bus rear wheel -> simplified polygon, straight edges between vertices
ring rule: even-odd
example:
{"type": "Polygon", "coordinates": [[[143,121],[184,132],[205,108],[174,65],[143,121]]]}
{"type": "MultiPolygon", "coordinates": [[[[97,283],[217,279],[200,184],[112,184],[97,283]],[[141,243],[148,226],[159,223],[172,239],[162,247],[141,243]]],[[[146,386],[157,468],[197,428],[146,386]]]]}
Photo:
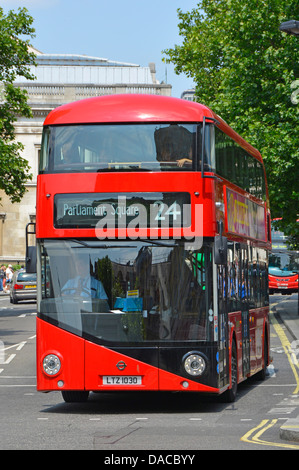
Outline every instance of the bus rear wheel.
{"type": "Polygon", "coordinates": [[[72,391],[66,390],[68,391],[62,391],[62,396],[65,402],[70,403],[82,403],[87,401],[89,395],[89,391],[72,391]]]}
{"type": "Polygon", "coordinates": [[[256,376],[258,380],[265,380],[265,379],[267,375],[268,357],[268,343],[267,339],[266,334],[264,334],[263,349],[263,366],[262,370],[257,373],[256,376]]]}

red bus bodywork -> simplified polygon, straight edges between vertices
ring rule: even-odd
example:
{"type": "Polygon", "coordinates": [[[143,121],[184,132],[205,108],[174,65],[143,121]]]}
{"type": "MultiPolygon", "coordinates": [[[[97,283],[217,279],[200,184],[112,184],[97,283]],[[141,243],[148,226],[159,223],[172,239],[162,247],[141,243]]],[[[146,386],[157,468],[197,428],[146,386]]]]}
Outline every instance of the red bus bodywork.
{"type": "Polygon", "coordinates": [[[270,293],[282,293],[283,295],[290,294],[298,292],[298,274],[294,273],[285,273],[281,272],[280,275],[269,274],[269,289],[270,293]]]}
{"type": "MultiPolygon", "coordinates": [[[[247,354],[250,359],[248,367],[244,369],[243,359],[244,348],[241,310],[229,310],[226,323],[221,326],[227,331],[228,343],[226,352],[228,360],[223,362],[228,368],[228,378],[220,386],[216,379],[209,383],[192,379],[183,372],[180,364],[175,373],[159,365],[168,363],[171,346],[149,346],[141,359],[139,353],[132,353],[132,348],[102,345],[63,329],[59,325],[50,323],[38,312],[37,325],[37,390],[42,391],[61,390],[80,391],[121,390],[187,390],[219,394],[232,387],[231,368],[232,344],[236,345],[237,361],[237,383],[264,369],[269,360],[269,333],[268,306],[249,308],[248,324],[250,332],[247,354]],[[47,375],[43,369],[43,359],[49,354],[55,354],[61,359],[61,368],[57,374],[47,375]],[[105,376],[113,377],[126,376],[142,376],[142,384],[118,383],[102,384],[105,376]]],[[[200,172],[182,172],[173,173],[165,171],[140,173],[111,173],[38,174],[37,197],[36,239],[95,239],[95,228],[54,228],[54,195],[61,193],[97,193],[188,192],[191,199],[191,233],[213,240],[218,233],[217,221],[222,220],[224,224],[224,235],[233,243],[269,250],[271,246],[269,238],[269,217],[268,195],[264,201],[260,201],[223,177],[214,177],[213,172],[206,173],[204,179],[200,172]],[[264,214],[263,241],[231,231],[227,215],[229,208],[228,197],[234,193],[235,207],[241,207],[245,200],[259,205],[264,214]],[[199,204],[203,207],[203,226],[195,226],[194,207],[199,204]]],[[[262,158],[258,151],[246,142],[206,106],[178,99],[146,95],[113,95],[83,100],[54,109],[45,120],[44,127],[83,124],[114,123],[202,123],[204,117],[217,120],[217,127],[262,163],[262,158]]],[[[178,346],[173,345],[171,354],[181,356],[189,350],[198,349],[200,345],[178,346]]],[[[209,359],[213,374],[217,375],[217,353],[213,354],[213,359],[209,359]]],[[[139,233],[140,238],[150,236],[149,228],[142,228],[139,233]]],[[[172,228],[169,237],[175,236],[181,229],[172,228]]],[[[157,229],[157,238],[161,237],[163,230],[157,229]]],[[[125,235],[130,238],[130,229],[126,228],[125,235]]],[[[214,330],[218,334],[219,325],[215,323],[214,330]]],[[[206,351],[214,347],[208,344],[206,351]]],[[[116,237],[120,234],[116,228],[116,237]]]]}

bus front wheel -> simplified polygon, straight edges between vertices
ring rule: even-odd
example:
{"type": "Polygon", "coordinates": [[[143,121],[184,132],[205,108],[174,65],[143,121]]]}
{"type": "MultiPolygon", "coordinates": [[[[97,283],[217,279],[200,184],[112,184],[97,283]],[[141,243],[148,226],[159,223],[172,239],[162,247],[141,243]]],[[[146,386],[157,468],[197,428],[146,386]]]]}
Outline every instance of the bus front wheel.
{"type": "Polygon", "coordinates": [[[87,391],[73,391],[65,390],[67,391],[62,391],[62,396],[65,402],[70,403],[82,403],[87,401],[89,394],[89,392],[87,391]]]}

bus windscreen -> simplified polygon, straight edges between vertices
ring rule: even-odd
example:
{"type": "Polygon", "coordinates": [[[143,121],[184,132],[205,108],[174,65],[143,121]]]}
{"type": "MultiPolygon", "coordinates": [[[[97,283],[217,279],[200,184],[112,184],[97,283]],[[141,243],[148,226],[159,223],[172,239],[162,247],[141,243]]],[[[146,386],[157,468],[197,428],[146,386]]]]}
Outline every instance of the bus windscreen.
{"type": "Polygon", "coordinates": [[[91,172],[104,171],[108,172],[135,171],[187,171],[194,170],[198,165],[196,152],[200,146],[196,145],[197,125],[193,124],[157,124],[125,124],[50,126],[45,128],[43,139],[40,163],[40,173],[53,172],[57,173],[72,172],[91,172]]]}

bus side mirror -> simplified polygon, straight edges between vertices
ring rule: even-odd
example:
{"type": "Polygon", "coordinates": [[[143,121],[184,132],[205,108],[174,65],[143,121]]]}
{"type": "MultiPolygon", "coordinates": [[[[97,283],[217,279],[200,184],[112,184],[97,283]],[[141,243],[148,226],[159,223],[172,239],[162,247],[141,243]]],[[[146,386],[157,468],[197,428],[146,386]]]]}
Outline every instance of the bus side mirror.
{"type": "Polygon", "coordinates": [[[35,270],[37,269],[36,264],[37,257],[36,246],[29,246],[27,247],[26,264],[26,272],[30,273],[34,273],[38,272],[35,270]]]}
{"type": "Polygon", "coordinates": [[[37,271],[36,260],[37,262],[37,254],[36,245],[29,245],[29,235],[35,235],[36,233],[36,226],[34,222],[31,222],[26,225],[26,233],[25,231],[26,239],[26,272],[31,273],[36,273],[37,271]]]}
{"type": "Polygon", "coordinates": [[[221,265],[226,264],[227,260],[227,238],[221,235],[217,236],[215,236],[214,251],[214,256],[215,262],[217,265],[221,265]]]}

